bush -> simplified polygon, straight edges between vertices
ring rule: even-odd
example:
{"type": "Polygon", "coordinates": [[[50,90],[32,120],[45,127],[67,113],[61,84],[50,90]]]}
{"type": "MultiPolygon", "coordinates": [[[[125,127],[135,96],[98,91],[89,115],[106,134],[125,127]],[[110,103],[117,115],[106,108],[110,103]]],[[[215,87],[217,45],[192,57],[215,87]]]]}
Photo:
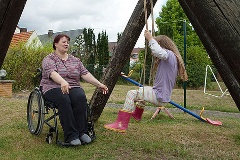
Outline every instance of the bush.
{"type": "MultiPolygon", "coordinates": [[[[188,75],[187,87],[194,88],[196,89],[203,86],[204,82],[205,75],[205,71],[206,65],[212,65],[212,63],[206,52],[202,47],[196,46],[191,46],[187,48],[187,54],[186,67],[188,75]]],[[[178,86],[183,83],[179,83],[179,79],[178,82],[178,86]]],[[[210,81],[210,80],[211,79],[207,80],[210,81]]]]}
{"type": "Polygon", "coordinates": [[[22,45],[15,48],[11,48],[9,49],[5,58],[4,61],[2,68],[6,70],[7,71],[7,75],[6,79],[15,80],[13,84],[13,90],[16,91],[22,90],[31,89],[36,85],[39,84],[39,81],[36,77],[35,79],[37,68],[41,68],[41,63],[44,57],[51,52],[52,52],[52,49],[48,46],[41,48],[36,49],[29,47],[27,48],[22,45]]]}

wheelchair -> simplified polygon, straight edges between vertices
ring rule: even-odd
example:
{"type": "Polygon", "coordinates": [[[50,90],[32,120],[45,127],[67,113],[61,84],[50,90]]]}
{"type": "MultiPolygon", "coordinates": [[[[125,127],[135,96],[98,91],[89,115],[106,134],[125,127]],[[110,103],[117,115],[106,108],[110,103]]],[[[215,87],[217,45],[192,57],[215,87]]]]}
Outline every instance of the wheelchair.
{"type": "MultiPolygon", "coordinates": [[[[58,132],[58,125],[57,127],[58,120],[58,111],[55,105],[55,104],[52,103],[44,99],[44,97],[41,90],[41,87],[35,87],[30,94],[28,99],[27,110],[27,118],[28,128],[31,134],[35,135],[37,136],[41,134],[45,123],[49,128],[46,137],[46,142],[50,144],[51,143],[52,143],[54,139],[54,134],[55,136],[55,143],[64,146],[69,146],[70,144],[63,142],[59,139],[58,132]],[[49,113],[52,112],[52,114],[49,113]],[[47,117],[46,119],[44,118],[47,117]]],[[[88,134],[92,140],[92,141],[96,139],[96,137],[94,129],[94,124],[92,120],[92,113],[91,109],[88,104],[87,107],[87,120],[88,134]]]]}

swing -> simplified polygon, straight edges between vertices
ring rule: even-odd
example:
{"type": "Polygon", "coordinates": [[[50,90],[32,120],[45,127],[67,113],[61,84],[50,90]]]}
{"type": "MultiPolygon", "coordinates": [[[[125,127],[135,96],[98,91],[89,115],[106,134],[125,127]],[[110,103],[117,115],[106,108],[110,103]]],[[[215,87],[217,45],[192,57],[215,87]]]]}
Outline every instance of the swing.
{"type": "MultiPolygon", "coordinates": [[[[140,84],[141,84],[142,77],[143,75],[143,82],[145,82],[145,76],[146,70],[145,68],[146,64],[147,46],[147,41],[145,41],[145,48],[144,63],[141,74],[140,79],[139,85],[140,84]]],[[[143,88],[142,98],[138,99],[134,101],[136,103],[136,107],[142,108],[143,109],[145,105],[144,94],[144,87],[143,85],[140,85],[138,86],[143,88]]],[[[167,115],[171,118],[174,118],[172,114],[163,106],[159,106],[155,112],[151,119],[154,119],[158,113],[162,110],[164,110],[167,115]]],[[[152,34],[154,38],[155,34],[154,27],[153,8],[153,4],[152,0],[150,1],[151,5],[151,9],[152,27],[152,34]]],[[[147,13],[146,4],[146,0],[144,0],[144,6],[145,18],[146,30],[148,30],[147,13]]],[[[152,57],[151,72],[150,70],[149,86],[152,78],[153,80],[154,78],[152,76],[153,71],[154,57],[152,57]]],[[[123,72],[121,73],[122,77],[126,78],[130,77],[133,71],[132,69],[128,74],[129,75],[125,75],[123,72]]],[[[139,91],[138,90],[137,95],[139,94],[139,91]]],[[[141,119],[136,119],[136,118],[134,119],[139,120],[141,119]]],[[[134,111],[133,114],[134,116],[134,111]]]]}
{"type": "MultiPolygon", "coordinates": [[[[179,105],[175,104],[175,103],[171,101],[168,103],[172,104],[180,109],[184,110],[185,111],[195,117],[199,119],[200,120],[207,122],[214,125],[221,125],[223,124],[219,121],[214,121],[208,118],[206,118],[202,117],[202,114],[204,110],[204,107],[200,114],[200,116],[199,116],[184,108],[179,105]]],[[[151,119],[154,119],[158,113],[160,113],[161,110],[164,110],[166,114],[169,114],[167,115],[171,118],[174,118],[170,112],[163,106],[159,106],[153,115],[151,119]]],[[[143,71],[144,71],[144,81],[142,82],[145,82],[145,65],[146,61],[147,47],[147,43],[145,46],[145,55],[143,71]]],[[[146,0],[144,2],[145,4],[144,9],[145,13],[145,17],[146,29],[148,30],[147,18],[146,1],[146,0]]],[[[153,23],[153,13],[152,0],[151,3],[152,21],[153,23]]],[[[152,33],[154,37],[154,29],[153,25],[155,24],[152,24],[152,28],[153,32],[152,33]]],[[[149,73],[152,73],[153,59],[152,58],[151,72],[149,73]]],[[[144,93],[144,86],[142,86],[143,88],[143,95],[144,93]]],[[[130,79],[130,81],[134,83],[134,81],[131,81],[130,79]]]]}

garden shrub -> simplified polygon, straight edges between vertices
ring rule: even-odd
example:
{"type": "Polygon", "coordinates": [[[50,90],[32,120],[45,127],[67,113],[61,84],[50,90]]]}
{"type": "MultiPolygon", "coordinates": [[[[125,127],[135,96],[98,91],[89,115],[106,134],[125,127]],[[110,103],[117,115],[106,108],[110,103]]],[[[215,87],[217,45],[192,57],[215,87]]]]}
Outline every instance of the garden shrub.
{"type": "MultiPolygon", "coordinates": [[[[206,65],[212,65],[212,63],[206,52],[202,47],[196,46],[191,46],[187,48],[187,54],[186,67],[188,75],[187,87],[189,88],[198,89],[199,87],[203,87],[204,84],[205,72],[206,65]]],[[[179,79],[178,81],[178,85],[179,87],[182,83],[179,79]]],[[[210,81],[210,78],[207,80],[210,81]]]]}
{"type": "Polygon", "coordinates": [[[51,46],[47,46],[43,48],[39,48],[35,49],[31,47],[26,47],[22,45],[19,46],[14,48],[10,48],[7,53],[2,67],[4,69],[8,72],[7,73],[6,79],[15,80],[13,84],[13,90],[16,91],[31,89],[38,84],[39,84],[39,79],[36,78],[37,68],[41,68],[41,63],[44,57],[48,54],[52,52],[51,46]]]}

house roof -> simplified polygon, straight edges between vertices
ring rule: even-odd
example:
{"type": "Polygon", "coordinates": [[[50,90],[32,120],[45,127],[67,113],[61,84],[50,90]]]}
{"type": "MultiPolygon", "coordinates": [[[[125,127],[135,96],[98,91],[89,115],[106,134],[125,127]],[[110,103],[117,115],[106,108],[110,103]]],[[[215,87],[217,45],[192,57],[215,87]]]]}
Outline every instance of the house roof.
{"type": "Polygon", "coordinates": [[[15,47],[21,44],[22,43],[26,43],[29,39],[31,35],[32,35],[34,31],[30,31],[28,32],[24,32],[18,33],[13,35],[10,45],[10,48],[15,47]]]}
{"type": "Polygon", "coordinates": [[[53,33],[52,29],[51,31],[50,29],[47,34],[40,35],[38,36],[42,44],[44,45],[48,43],[52,43],[55,36],[59,34],[65,34],[69,36],[70,38],[70,45],[73,45],[75,41],[76,38],[83,33],[83,29],[78,29],[76,30],[72,30],[59,32],[53,33]]]}

